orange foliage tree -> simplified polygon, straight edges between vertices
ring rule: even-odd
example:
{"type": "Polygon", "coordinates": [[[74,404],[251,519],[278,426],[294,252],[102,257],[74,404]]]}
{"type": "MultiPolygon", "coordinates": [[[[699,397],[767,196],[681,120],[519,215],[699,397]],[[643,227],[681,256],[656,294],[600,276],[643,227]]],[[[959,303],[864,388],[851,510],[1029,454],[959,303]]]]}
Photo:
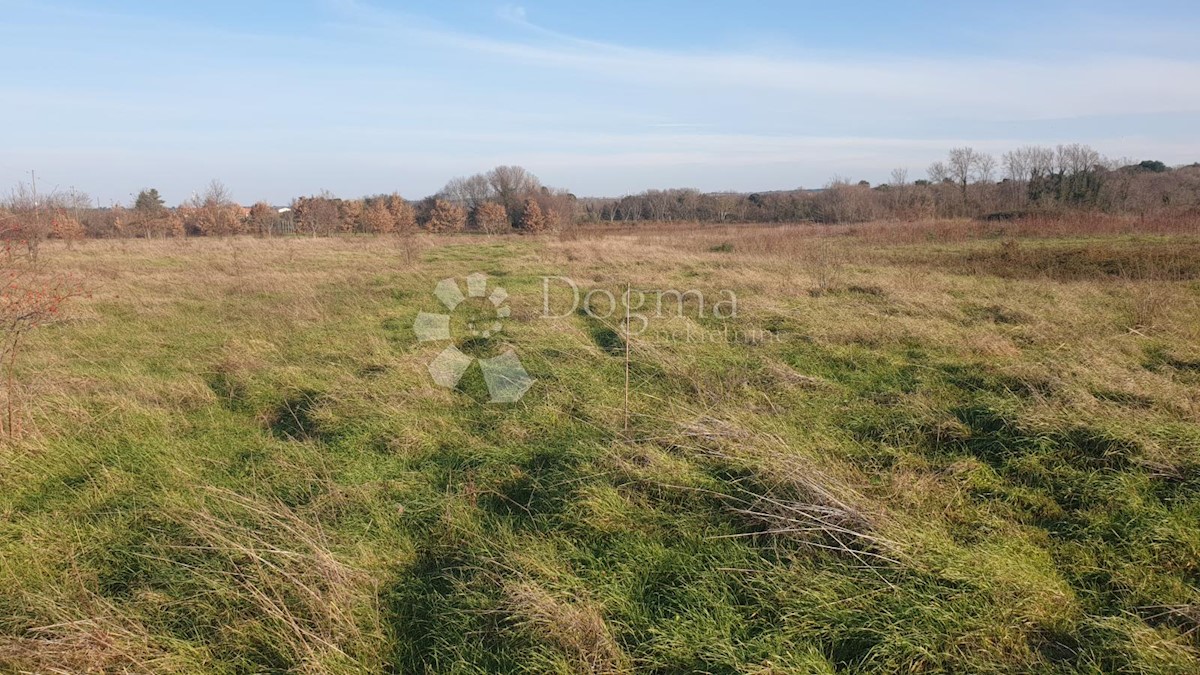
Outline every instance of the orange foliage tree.
{"type": "Polygon", "coordinates": [[[466,213],[463,208],[447,201],[439,199],[435,201],[426,224],[426,229],[433,233],[450,233],[463,231],[466,223],[466,213]]]}
{"type": "Polygon", "coordinates": [[[519,222],[519,227],[523,232],[532,233],[538,233],[546,230],[548,226],[548,222],[546,217],[537,201],[532,198],[527,198],[524,203],[521,218],[519,222]]]}
{"type": "Polygon", "coordinates": [[[394,232],[398,234],[405,235],[411,234],[415,232],[417,228],[415,213],[413,208],[410,203],[397,194],[391,194],[386,199],[387,207],[389,212],[392,216],[394,224],[394,232]]]}
{"type": "Polygon", "coordinates": [[[372,199],[363,210],[362,219],[364,230],[369,233],[380,234],[388,234],[395,231],[395,220],[384,199],[372,199]]]}
{"type": "Polygon", "coordinates": [[[276,209],[265,202],[260,201],[251,206],[246,219],[246,226],[249,231],[260,236],[270,236],[279,225],[279,215],[276,209]]]}
{"type": "Polygon", "coordinates": [[[73,248],[73,244],[84,237],[86,233],[84,228],[80,222],[74,217],[64,211],[60,211],[54,214],[52,222],[52,236],[66,242],[68,249],[73,248]]]}
{"type": "Polygon", "coordinates": [[[498,234],[511,229],[506,209],[502,205],[492,202],[484,202],[475,209],[474,216],[475,223],[481,231],[490,234],[498,234]]]}

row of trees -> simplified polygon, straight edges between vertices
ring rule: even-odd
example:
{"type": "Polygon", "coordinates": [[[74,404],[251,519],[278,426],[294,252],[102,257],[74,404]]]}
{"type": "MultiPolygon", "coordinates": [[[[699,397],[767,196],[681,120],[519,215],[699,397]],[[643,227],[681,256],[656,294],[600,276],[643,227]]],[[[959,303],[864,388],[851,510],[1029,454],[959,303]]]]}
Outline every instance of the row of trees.
{"type": "Polygon", "coordinates": [[[575,222],[577,198],[568,191],[544,186],[536,176],[519,166],[499,166],[488,172],[452,179],[434,198],[447,201],[464,209],[469,226],[485,231],[495,232],[510,229],[539,232],[575,222]]]}
{"type": "Polygon", "coordinates": [[[758,193],[703,193],[691,189],[654,190],[614,199],[584,199],[578,204],[581,220],[595,222],[662,221],[741,222],[858,222],[881,218],[906,219],[965,217],[1009,217],[1032,211],[1043,212],[1085,210],[1134,215],[1200,209],[1200,163],[1173,169],[1158,161],[1131,162],[1107,159],[1086,145],[1071,144],[1054,147],[1026,146],[1003,154],[1000,159],[969,147],[954,148],[945,159],[931,163],[925,178],[910,181],[907,169],[894,170],[888,183],[877,185],[837,178],[818,190],[799,190],[758,193]]]}
{"type": "Polygon", "coordinates": [[[71,241],[84,237],[145,237],[303,234],[320,237],[343,233],[410,234],[420,230],[441,233],[475,230],[488,233],[539,232],[584,222],[694,221],[705,222],[858,222],[881,218],[1009,217],[1028,212],[1083,210],[1140,215],[1200,208],[1200,163],[1173,169],[1158,161],[1110,161],[1088,146],[1075,144],[1053,147],[1025,146],[996,157],[969,147],[956,148],[928,167],[926,177],[910,182],[906,169],[893,170],[890,182],[878,185],[835,178],[822,189],[748,193],[705,193],[691,189],[653,190],[618,198],[578,199],[568,191],[546,187],[531,173],[518,166],[499,166],[487,172],[453,179],[435,195],[413,202],[394,194],[344,200],[327,193],[297,198],[284,208],[261,202],[247,208],[236,203],[227,188],[217,181],[176,207],[168,207],[156,189],[142,190],[131,204],[96,209],[85,194],[72,190],[39,194],[35,185],[19,185],[0,206],[0,240],[11,257],[14,247],[26,247],[29,256],[36,258],[39,242],[52,237],[71,241]]]}
{"type": "Polygon", "coordinates": [[[437,233],[452,233],[472,229],[495,234],[514,231],[535,233],[554,229],[575,221],[575,197],[568,192],[543,186],[537,177],[520,167],[503,165],[483,174],[454,179],[436,194],[413,203],[397,194],[371,196],[359,199],[341,199],[327,192],[296,198],[283,208],[260,202],[246,208],[238,204],[224,185],[217,180],[176,207],[168,207],[156,189],[143,189],[129,205],[115,205],[104,208],[93,207],[87,195],[73,191],[38,195],[32,186],[19,185],[9,200],[0,204],[0,238],[11,248],[17,241],[29,246],[35,254],[38,242],[51,237],[72,240],[84,237],[131,237],[154,238],[184,236],[273,235],[296,234],[316,236],[356,233],[407,235],[422,230],[437,233]]]}

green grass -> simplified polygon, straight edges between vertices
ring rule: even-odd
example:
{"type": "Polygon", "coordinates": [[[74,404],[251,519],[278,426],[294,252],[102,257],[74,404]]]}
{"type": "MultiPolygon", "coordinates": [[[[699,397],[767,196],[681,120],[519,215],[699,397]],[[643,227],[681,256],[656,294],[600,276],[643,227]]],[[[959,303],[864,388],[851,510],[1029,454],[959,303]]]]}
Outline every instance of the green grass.
{"type": "Polygon", "coordinates": [[[0,452],[0,669],[209,672],[1015,672],[1195,672],[1200,666],[1200,438],[1196,387],[1199,288],[1184,278],[1109,278],[1114,244],[1069,258],[1069,272],[1048,274],[1041,258],[1011,274],[971,267],[972,246],[938,245],[923,268],[914,247],[837,250],[835,284],[814,294],[804,257],[746,254],[735,235],[720,246],[622,237],[575,241],[463,238],[428,241],[415,263],[383,239],[105,244],[49,252],[54,264],[90,280],[92,297],[78,301],[67,321],[40,331],[22,365],[28,420],[38,431],[0,452]],[[435,387],[424,367],[442,346],[420,344],[411,329],[418,311],[439,312],[435,282],[479,271],[507,289],[513,313],[502,334],[537,383],[518,404],[492,404],[476,366],[453,391],[435,387]],[[740,312],[732,326],[712,317],[658,321],[633,343],[627,430],[624,343],[611,324],[579,314],[553,321],[539,318],[542,276],[571,276],[591,287],[734,289],[740,312]],[[730,329],[774,331],[766,338],[680,342],[678,332],[730,329]],[[1166,294],[1152,329],[1132,326],[1130,309],[1147,292],[1166,294]]]}

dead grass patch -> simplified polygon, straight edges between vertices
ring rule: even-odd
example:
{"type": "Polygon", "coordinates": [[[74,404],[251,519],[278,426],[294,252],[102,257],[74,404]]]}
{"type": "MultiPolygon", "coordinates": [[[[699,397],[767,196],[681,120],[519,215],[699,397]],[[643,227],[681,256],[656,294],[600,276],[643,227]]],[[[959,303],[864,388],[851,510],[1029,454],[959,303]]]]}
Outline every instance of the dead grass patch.
{"type": "Polygon", "coordinates": [[[630,672],[629,661],[613,637],[600,609],[592,603],[576,598],[560,600],[536,582],[524,580],[506,583],[505,591],[514,624],[554,644],[569,658],[575,673],[603,674],[630,672]]]}
{"type": "Polygon", "coordinates": [[[167,547],[169,558],[190,571],[193,581],[208,591],[193,600],[225,616],[223,631],[231,633],[230,641],[264,641],[302,672],[347,672],[363,670],[370,664],[382,662],[383,631],[380,623],[376,582],[370,574],[347,565],[334,554],[320,526],[307,522],[281,502],[244,496],[215,487],[203,490],[204,502],[196,509],[177,509],[170,515],[175,523],[191,536],[192,542],[167,547]]]}

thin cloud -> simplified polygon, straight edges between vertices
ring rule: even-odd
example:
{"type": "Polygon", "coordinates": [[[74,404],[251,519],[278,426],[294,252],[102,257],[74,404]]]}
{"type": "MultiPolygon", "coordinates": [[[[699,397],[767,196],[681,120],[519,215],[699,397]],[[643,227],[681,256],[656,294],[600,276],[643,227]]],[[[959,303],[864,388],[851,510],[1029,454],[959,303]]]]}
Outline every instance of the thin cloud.
{"type": "Polygon", "coordinates": [[[382,36],[402,36],[435,46],[547,69],[572,70],[613,81],[681,89],[735,92],[749,90],[785,92],[794,97],[809,97],[815,105],[834,106],[891,103],[902,106],[901,111],[992,118],[1042,119],[1087,114],[1119,114],[1200,111],[1200,88],[1179,86],[1181,82],[1200,81],[1200,63],[1178,59],[1095,54],[1055,62],[1009,59],[964,59],[873,56],[854,60],[823,57],[788,58],[753,53],[687,53],[625,46],[578,38],[541,27],[513,8],[504,12],[506,23],[518,26],[525,38],[498,39],[437,26],[406,15],[347,1],[340,4],[346,16],[358,22],[358,29],[382,36]]]}
{"type": "MultiPolygon", "coordinates": [[[[617,44],[556,31],[516,4],[500,8],[478,32],[349,0],[326,0],[293,26],[187,21],[165,10],[131,16],[26,3],[24,14],[0,29],[7,39],[0,52],[58,69],[54,79],[39,78],[20,68],[0,88],[0,95],[14,103],[0,112],[6,127],[25,130],[0,159],[0,183],[18,180],[29,167],[107,196],[125,197],[125,183],[155,177],[161,190],[187,192],[215,175],[253,191],[268,183],[277,202],[317,185],[349,194],[397,189],[408,195],[429,194],[454,175],[476,172],[495,164],[523,164],[546,180],[586,194],[609,194],[655,186],[766,189],[822,184],[833,174],[883,181],[891,167],[906,166],[915,177],[950,147],[968,145],[996,154],[1026,143],[1085,142],[1107,155],[1185,163],[1200,157],[1200,144],[1189,132],[1200,106],[1198,57],[1184,48],[1124,54],[1109,40],[1088,48],[1069,35],[1045,48],[1016,37],[996,57],[813,53],[780,42],[768,48],[691,51],[617,44]],[[29,27],[54,28],[54,41],[29,27]]],[[[1005,45],[1003,30],[990,30],[989,40],[1005,45]]]]}

